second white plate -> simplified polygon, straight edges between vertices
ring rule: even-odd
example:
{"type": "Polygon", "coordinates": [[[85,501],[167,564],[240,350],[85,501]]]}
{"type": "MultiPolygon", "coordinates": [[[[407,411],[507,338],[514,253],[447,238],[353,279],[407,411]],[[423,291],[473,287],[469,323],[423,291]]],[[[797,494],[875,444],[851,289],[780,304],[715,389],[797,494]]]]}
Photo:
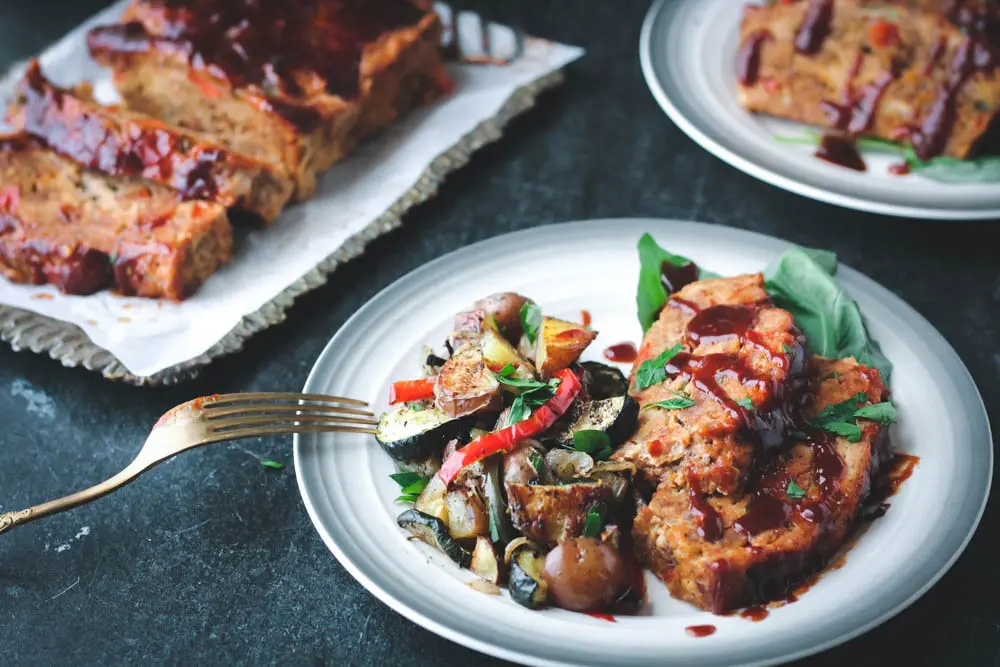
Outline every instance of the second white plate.
{"type": "MultiPolygon", "coordinates": [[[[447,638],[491,655],[535,665],[683,665],[694,667],[771,664],[822,650],[871,628],[909,605],[935,582],[959,555],[976,527],[988,493],[992,471],[992,445],[985,410],[973,382],[955,352],[923,318],[886,289],[845,266],[837,278],[859,303],[886,355],[894,363],[893,392],[901,420],[891,433],[897,448],[920,457],[920,465],[892,501],[888,513],[873,524],[847,556],[845,565],[824,575],[798,602],[774,610],[764,622],[752,623],[737,617],[716,617],[670,597],[664,585],[647,572],[648,600],[644,616],[620,617],[613,623],[557,609],[531,612],[503,596],[487,596],[465,585],[473,576],[422,543],[410,542],[394,522],[403,507],[392,504],[399,488],[388,478],[395,466],[371,437],[351,434],[306,435],[295,439],[295,466],[304,503],[320,535],[345,568],[382,601],[415,622],[447,638]],[[686,626],[714,624],[716,633],[701,639],[686,635],[686,626]]],[[[332,339],[310,374],[304,391],[356,397],[370,402],[378,412],[386,409],[389,383],[420,374],[421,345],[441,346],[456,313],[489,292],[513,290],[534,298],[547,314],[577,321],[582,307],[590,311],[599,336],[588,356],[599,360],[603,347],[623,341],[638,341],[641,333],[635,314],[636,240],[647,230],[666,248],[691,258],[708,269],[727,275],[759,271],[789,244],[776,239],[724,227],[674,221],[621,219],[546,226],[483,241],[433,261],[386,288],[353,316],[332,339]]]]}
{"type": "Polygon", "coordinates": [[[929,219],[1000,219],[1000,187],[997,183],[945,184],[916,175],[898,176],[888,174],[888,166],[900,159],[883,155],[865,154],[868,172],[857,172],[821,161],[813,155],[815,148],[775,142],[774,135],[802,136],[803,125],[749,114],[737,104],[735,59],[739,44],[739,28],[744,2],[729,0],[657,0],[648,11],[640,36],[640,58],[644,76],[656,100],[675,124],[708,151],[746,173],[791,192],[836,205],[883,214],[929,219]]]}

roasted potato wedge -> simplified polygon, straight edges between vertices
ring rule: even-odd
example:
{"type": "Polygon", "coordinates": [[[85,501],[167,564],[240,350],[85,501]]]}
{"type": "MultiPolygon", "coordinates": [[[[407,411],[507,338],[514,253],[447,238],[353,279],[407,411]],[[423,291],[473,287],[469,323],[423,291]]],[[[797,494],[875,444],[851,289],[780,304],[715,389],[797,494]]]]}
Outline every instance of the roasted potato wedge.
{"type": "Polygon", "coordinates": [[[610,486],[602,482],[553,485],[508,484],[507,489],[511,515],[514,526],[526,537],[547,545],[553,545],[566,539],[581,535],[589,510],[601,503],[611,503],[613,492],[610,486]]]}
{"type": "Polygon", "coordinates": [[[587,330],[581,324],[544,316],[536,344],[535,357],[535,365],[542,378],[548,378],[555,372],[568,367],[579,359],[583,352],[597,336],[596,332],[587,330]]]}
{"type": "Polygon", "coordinates": [[[514,376],[519,378],[526,379],[532,379],[536,376],[534,366],[523,357],[507,340],[494,330],[488,329],[483,333],[480,343],[483,355],[489,368],[498,372],[509,364],[515,368],[514,376]]]}
{"type": "Polygon", "coordinates": [[[436,407],[448,415],[455,417],[490,411],[497,412],[501,409],[501,387],[488,366],[479,345],[472,343],[466,343],[454,352],[451,358],[446,361],[436,379],[434,389],[436,407]]]}

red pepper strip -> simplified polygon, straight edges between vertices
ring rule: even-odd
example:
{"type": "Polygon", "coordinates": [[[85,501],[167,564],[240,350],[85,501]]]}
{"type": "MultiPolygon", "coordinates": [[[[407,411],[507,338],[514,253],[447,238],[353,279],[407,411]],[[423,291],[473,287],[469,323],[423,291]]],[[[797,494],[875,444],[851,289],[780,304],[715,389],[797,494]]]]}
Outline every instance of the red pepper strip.
{"type": "Polygon", "coordinates": [[[434,397],[434,386],[436,378],[431,377],[418,380],[400,381],[392,384],[390,389],[389,402],[391,406],[401,402],[409,402],[430,399],[434,397]]]}
{"type": "Polygon", "coordinates": [[[450,484],[462,469],[492,455],[511,450],[521,441],[539,434],[549,428],[566,412],[581,390],[581,381],[571,369],[563,369],[553,376],[561,381],[554,396],[544,404],[535,409],[527,419],[500,430],[483,435],[448,457],[437,474],[446,485],[450,484]]]}

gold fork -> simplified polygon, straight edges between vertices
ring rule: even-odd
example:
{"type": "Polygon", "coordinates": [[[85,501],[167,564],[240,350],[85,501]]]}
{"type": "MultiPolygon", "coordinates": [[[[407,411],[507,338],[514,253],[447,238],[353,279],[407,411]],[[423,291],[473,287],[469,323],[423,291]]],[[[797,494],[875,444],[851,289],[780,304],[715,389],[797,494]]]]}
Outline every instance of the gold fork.
{"type": "Polygon", "coordinates": [[[138,455],[126,468],[106,481],[76,493],[26,509],[0,514],[0,534],[25,523],[84,504],[104,496],[132,481],[144,472],[180,453],[208,444],[253,437],[311,432],[341,432],[375,434],[376,421],[366,402],[355,399],[318,394],[266,393],[224,394],[194,399],[169,410],[155,424],[138,455]]]}

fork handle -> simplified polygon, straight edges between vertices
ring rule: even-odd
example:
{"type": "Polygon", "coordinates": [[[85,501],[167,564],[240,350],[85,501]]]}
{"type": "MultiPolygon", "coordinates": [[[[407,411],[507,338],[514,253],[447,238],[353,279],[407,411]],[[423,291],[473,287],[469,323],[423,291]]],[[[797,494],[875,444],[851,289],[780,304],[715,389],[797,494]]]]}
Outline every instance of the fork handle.
{"type": "Polygon", "coordinates": [[[137,459],[120,472],[107,480],[89,488],[39,505],[24,509],[0,514],[0,535],[20,525],[85,504],[102,497],[114,491],[137,478],[149,466],[137,459]]]}

